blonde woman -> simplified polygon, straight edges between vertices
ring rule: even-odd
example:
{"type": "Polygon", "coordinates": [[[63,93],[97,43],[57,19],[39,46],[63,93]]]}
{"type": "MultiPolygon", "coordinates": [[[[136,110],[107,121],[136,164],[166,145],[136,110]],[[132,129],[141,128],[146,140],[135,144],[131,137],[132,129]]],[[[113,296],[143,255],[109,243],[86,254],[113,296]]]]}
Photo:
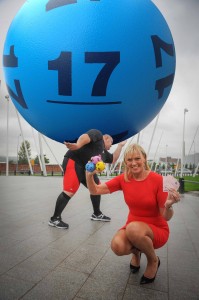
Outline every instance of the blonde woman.
{"type": "Polygon", "coordinates": [[[133,253],[130,265],[132,273],[138,272],[140,268],[140,261],[141,253],[145,253],[147,260],[147,265],[144,273],[140,280],[140,284],[146,284],[154,281],[160,264],[160,259],[155,255],[155,250],[165,245],[169,237],[169,228],[167,222],[172,218],[173,214],[172,205],[180,200],[179,193],[173,189],[169,192],[163,192],[163,177],[160,175],[151,171],[148,166],[146,154],[143,148],[136,144],[132,144],[126,150],[124,156],[124,161],[125,169],[124,173],[104,183],[97,185],[94,181],[93,176],[95,172],[91,173],[87,172],[86,175],[88,187],[92,195],[97,195],[111,193],[121,190],[123,191],[125,202],[129,208],[129,212],[126,223],[114,236],[111,243],[111,248],[116,255],[128,255],[133,253]]]}

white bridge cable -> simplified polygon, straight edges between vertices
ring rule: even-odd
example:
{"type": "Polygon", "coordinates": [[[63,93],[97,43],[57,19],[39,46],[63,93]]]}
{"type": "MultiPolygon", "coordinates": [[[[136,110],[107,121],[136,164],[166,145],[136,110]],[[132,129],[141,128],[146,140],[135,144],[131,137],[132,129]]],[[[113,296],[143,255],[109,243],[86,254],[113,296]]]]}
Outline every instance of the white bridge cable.
{"type": "Polygon", "coordinates": [[[38,132],[38,136],[40,149],[40,155],[42,166],[43,176],[45,176],[46,178],[47,174],[46,169],[44,156],[43,152],[43,148],[41,138],[41,133],[38,132]]]}
{"type": "Polygon", "coordinates": [[[193,140],[188,153],[187,156],[185,156],[185,160],[184,165],[186,162],[186,157],[188,156],[189,156],[190,153],[193,145],[195,141],[196,136],[199,128],[199,126],[198,126],[195,133],[193,140]]]}
{"type": "Polygon", "coordinates": [[[63,172],[63,168],[62,167],[55,156],[51,149],[44,136],[42,135],[41,135],[46,144],[49,149],[55,160],[59,166],[62,172],[63,172]]]}
{"type": "Polygon", "coordinates": [[[140,137],[141,133],[141,130],[137,135],[137,144],[139,144],[140,137]]]}
{"type": "Polygon", "coordinates": [[[15,108],[16,113],[20,129],[21,134],[23,141],[25,149],[26,154],[28,161],[29,167],[31,174],[32,176],[33,174],[33,172],[32,167],[30,161],[30,159],[26,145],[23,133],[21,124],[19,115],[17,109],[15,108]]]}
{"type": "Polygon", "coordinates": [[[151,138],[149,146],[147,153],[147,157],[149,157],[149,155],[151,147],[153,140],[157,125],[160,113],[159,113],[156,118],[155,126],[154,127],[151,138]]]}
{"type": "MultiPolygon", "coordinates": [[[[157,146],[156,151],[154,155],[154,157],[151,165],[151,167],[152,165],[151,170],[156,159],[157,153],[159,149],[160,144],[162,139],[163,134],[163,130],[162,132],[157,146]]],[[[155,170],[156,172],[157,166],[157,165],[156,163],[155,170]]]]}
{"type": "Polygon", "coordinates": [[[195,133],[192,143],[189,150],[188,155],[190,154],[192,147],[195,141],[196,136],[199,128],[199,126],[198,126],[195,133]]]}
{"type": "Polygon", "coordinates": [[[199,161],[196,168],[195,169],[195,173],[194,171],[193,177],[195,177],[199,168],[199,161]]]}
{"type": "Polygon", "coordinates": [[[43,170],[43,168],[41,160],[38,146],[36,142],[36,139],[34,133],[33,126],[32,128],[32,132],[34,141],[37,154],[39,162],[39,163],[41,170],[42,172],[43,170]]]}

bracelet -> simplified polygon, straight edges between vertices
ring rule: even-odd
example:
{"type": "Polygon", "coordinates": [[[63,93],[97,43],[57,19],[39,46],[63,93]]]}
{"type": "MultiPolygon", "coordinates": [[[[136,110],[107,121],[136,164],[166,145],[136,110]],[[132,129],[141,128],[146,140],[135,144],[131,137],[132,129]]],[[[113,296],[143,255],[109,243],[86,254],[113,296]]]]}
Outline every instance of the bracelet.
{"type": "Polygon", "coordinates": [[[170,207],[166,207],[165,205],[165,208],[169,210],[173,210],[172,204],[170,207]]]}

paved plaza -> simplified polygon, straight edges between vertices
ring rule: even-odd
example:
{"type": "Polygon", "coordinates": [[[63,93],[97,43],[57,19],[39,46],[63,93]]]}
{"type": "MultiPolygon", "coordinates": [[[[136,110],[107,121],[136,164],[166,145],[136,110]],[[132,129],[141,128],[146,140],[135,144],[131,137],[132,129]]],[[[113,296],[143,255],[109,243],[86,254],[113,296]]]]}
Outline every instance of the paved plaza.
{"type": "Polygon", "coordinates": [[[184,194],[180,203],[174,206],[175,215],[169,223],[171,232],[168,244],[156,252],[162,262],[154,283],[144,286],[139,286],[139,281],[145,269],[147,259],[142,255],[139,274],[131,274],[129,268],[131,256],[118,257],[110,250],[110,242],[113,235],[125,222],[128,211],[121,192],[102,196],[101,207],[103,213],[113,218],[110,223],[91,221],[92,207],[87,189],[82,186],[63,212],[63,221],[69,223],[69,230],[58,229],[48,226],[48,221],[54,210],[56,199],[62,188],[62,177],[0,176],[0,300],[22,299],[27,300],[49,300],[70,299],[79,300],[83,299],[96,300],[190,300],[199,300],[199,198],[197,194],[184,194]]]}

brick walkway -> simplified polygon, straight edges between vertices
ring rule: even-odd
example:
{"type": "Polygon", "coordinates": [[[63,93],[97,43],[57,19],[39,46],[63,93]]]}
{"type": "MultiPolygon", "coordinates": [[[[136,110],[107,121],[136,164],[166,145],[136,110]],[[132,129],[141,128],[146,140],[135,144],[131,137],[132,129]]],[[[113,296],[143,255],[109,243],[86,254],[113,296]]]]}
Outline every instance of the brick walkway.
{"type": "Polygon", "coordinates": [[[118,257],[111,251],[110,246],[111,238],[118,228],[124,224],[127,214],[127,209],[124,203],[122,193],[118,192],[112,195],[103,195],[101,205],[102,211],[113,219],[110,223],[94,222],[89,219],[92,212],[92,208],[87,189],[82,186],[66,208],[63,214],[63,220],[69,223],[70,227],[67,231],[50,227],[46,224],[54,209],[55,201],[61,190],[62,182],[62,177],[50,177],[14,176],[6,177],[1,175],[0,180],[0,300],[15,299],[56,300],[60,299],[119,300],[154,300],[186,300],[199,299],[199,198],[197,194],[186,194],[182,196],[182,200],[174,208],[176,214],[170,222],[171,236],[166,246],[156,252],[162,261],[155,282],[147,286],[139,286],[139,280],[144,271],[146,264],[146,256],[142,255],[140,273],[135,275],[130,274],[129,268],[130,256],[118,257]]]}

